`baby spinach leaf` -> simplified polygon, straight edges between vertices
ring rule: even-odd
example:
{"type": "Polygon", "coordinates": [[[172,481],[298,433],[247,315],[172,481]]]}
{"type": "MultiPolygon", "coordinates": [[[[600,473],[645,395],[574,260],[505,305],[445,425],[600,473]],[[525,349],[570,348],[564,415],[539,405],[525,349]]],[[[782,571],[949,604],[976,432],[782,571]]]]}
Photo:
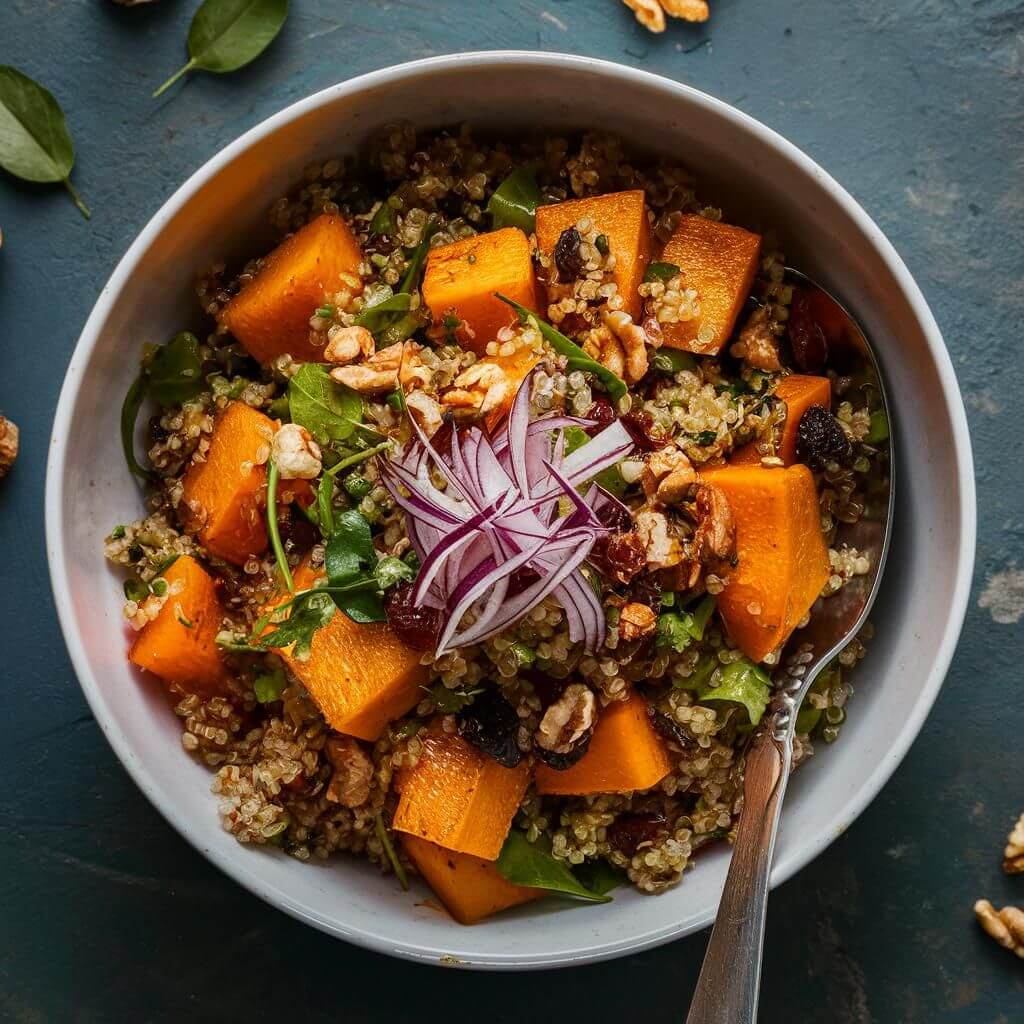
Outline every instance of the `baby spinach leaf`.
{"type": "Polygon", "coordinates": [[[307,429],[320,445],[344,440],[350,436],[363,416],[363,403],[358,393],[333,380],[324,366],[316,363],[304,363],[289,382],[288,397],[291,421],[307,429]]]}
{"type": "Polygon", "coordinates": [[[609,902],[612,898],[605,893],[591,890],[576,877],[565,862],[554,857],[545,841],[541,838],[535,843],[530,843],[521,831],[514,829],[510,832],[494,865],[503,877],[514,884],[546,890],[550,892],[590,902],[609,902]]]}
{"type": "Polygon", "coordinates": [[[601,364],[589,356],[577,345],[550,325],[539,319],[536,314],[520,304],[499,293],[495,293],[496,297],[514,309],[523,325],[533,323],[547,342],[557,352],[567,358],[567,366],[570,372],[577,370],[593,374],[601,383],[616,402],[628,394],[628,390],[624,381],[601,364]]]}
{"type": "Polygon", "coordinates": [[[264,648],[282,648],[293,645],[293,655],[301,660],[308,655],[315,632],[329,623],[335,613],[335,604],[330,594],[316,589],[301,593],[292,603],[288,617],[277,625],[276,629],[258,639],[258,645],[264,648]]]}
{"type": "Polygon", "coordinates": [[[685,370],[693,370],[697,366],[696,361],[690,353],[678,349],[663,347],[652,356],[650,361],[652,368],[660,372],[671,374],[685,370]]]}
{"type": "Polygon", "coordinates": [[[600,895],[605,895],[626,882],[628,880],[625,871],[616,867],[602,858],[597,858],[583,863],[574,867],[573,874],[591,891],[600,895]]]}
{"type": "Polygon", "coordinates": [[[188,39],[189,61],[165,82],[153,92],[153,99],[160,95],[187,73],[196,69],[219,73],[231,72],[247,64],[261,54],[279,32],[288,14],[289,0],[204,0],[192,19],[188,39]]]}
{"type": "Polygon", "coordinates": [[[496,230],[507,227],[516,227],[528,234],[534,231],[536,210],[542,199],[540,190],[536,182],[533,168],[529,166],[515,168],[493,194],[486,207],[486,212],[490,214],[492,219],[492,228],[496,230]]]}
{"type": "Polygon", "coordinates": [[[354,320],[355,325],[363,327],[376,337],[405,313],[409,311],[412,299],[411,294],[399,292],[372,305],[364,307],[354,320]]]}
{"type": "Polygon", "coordinates": [[[771,694],[771,679],[759,666],[744,658],[722,668],[719,686],[702,685],[698,692],[698,701],[729,701],[741,704],[747,709],[751,725],[757,726],[768,705],[771,694]]]}
{"type": "Polygon", "coordinates": [[[195,398],[207,388],[202,373],[202,360],[200,356],[198,339],[191,332],[180,332],[164,345],[156,349],[148,360],[146,371],[148,379],[149,393],[158,404],[165,406],[180,404],[195,398]]]}
{"type": "Polygon", "coordinates": [[[0,66],[0,166],[13,175],[27,181],[45,183],[62,183],[82,215],[89,219],[90,212],[68,179],[74,163],[74,147],[63,112],[53,95],[44,87],[11,66],[0,66]]]}
{"type": "Polygon", "coordinates": [[[356,510],[350,509],[340,513],[336,518],[334,531],[326,547],[325,556],[325,565],[330,586],[339,585],[354,580],[364,568],[373,566],[376,561],[376,555],[372,542],[370,523],[356,510]]]}
{"type": "Polygon", "coordinates": [[[143,468],[136,459],[134,443],[135,426],[139,412],[146,396],[146,376],[141,371],[129,388],[122,403],[120,419],[120,429],[123,452],[130,472],[141,480],[146,481],[155,479],[155,474],[143,468]]]}
{"type": "Polygon", "coordinates": [[[643,280],[648,283],[655,281],[666,281],[670,280],[675,276],[680,273],[680,267],[670,262],[652,261],[646,268],[643,280]]]}

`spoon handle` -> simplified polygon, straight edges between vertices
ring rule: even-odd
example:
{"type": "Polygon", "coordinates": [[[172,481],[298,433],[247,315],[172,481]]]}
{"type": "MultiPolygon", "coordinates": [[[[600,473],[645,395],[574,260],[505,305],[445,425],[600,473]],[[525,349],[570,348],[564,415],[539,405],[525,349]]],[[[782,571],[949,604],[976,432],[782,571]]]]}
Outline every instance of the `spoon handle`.
{"type": "Polygon", "coordinates": [[[724,890],[686,1024],[754,1024],[756,1019],[769,877],[782,802],[786,787],[792,755],[793,731],[769,720],[753,740],[746,757],[743,806],[724,890]]]}

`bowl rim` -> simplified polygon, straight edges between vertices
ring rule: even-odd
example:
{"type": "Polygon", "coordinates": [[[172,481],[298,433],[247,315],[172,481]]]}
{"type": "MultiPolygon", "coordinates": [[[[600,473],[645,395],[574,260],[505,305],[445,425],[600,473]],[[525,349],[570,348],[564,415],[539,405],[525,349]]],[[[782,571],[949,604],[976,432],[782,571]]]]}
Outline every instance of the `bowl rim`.
{"type": "MultiPolygon", "coordinates": [[[[861,206],[838,182],[797,146],[751,116],[691,86],[607,60],[555,52],[504,50],[478,51],[425,58],[371,71],[318,91],[270,115],[202,164],[160,207],[128,248],[102,289],[73,350],[55,411],[45,478],[45,533],[50,576],[58,617],[75,673],[91,710],[118,759],[147,798],[185,840],[245,889],[304,923],[368,949],[417,962],[453,965],[444,948],[399,941],[327,918],[258,875],[238,853],[204,847],[191,826],[117,726],[89,664],[69,594],[62,524],[66,444],[81,383],[111,308],[152,242],[210,178],[252,146],[288,123],[337,98],[428,73],[489,68],[497,71],[512,63],[546,69],[586,70],[662,91],[668,99],[683,98],[751,134],[815,178],[871,242],[899,284],[921,328],[939,379],[942,397],[951,422],[959,490],[960,537],[955,559],[955,583],[947,628],[936,653],[935,667],[925,681],[895,743],[876,763],[854,795],[834,813],[829,826],[773,865],[770,887],[782,884],[818,855],[847,829],[888,781],[919,732],[940,690],[959,640],[969,598],[975,557],[976,502],[972,452],[965,410],[948,351],[925,298],[892,244],[861,206]]],[[[494,954],[462,955],[456,966],[486,969],[537,969],[596,962],[651,948],[706,927],[715,918],[713,910],[695,921],[658,928],[644,935],[621,937],[581,950],[531,956],[494,954]]]]}

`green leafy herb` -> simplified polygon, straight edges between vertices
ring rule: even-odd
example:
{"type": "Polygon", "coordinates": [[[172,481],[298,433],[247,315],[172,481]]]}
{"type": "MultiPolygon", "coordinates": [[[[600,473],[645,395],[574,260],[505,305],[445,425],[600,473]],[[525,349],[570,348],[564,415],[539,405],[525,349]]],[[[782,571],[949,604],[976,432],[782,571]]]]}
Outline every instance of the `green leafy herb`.
{"type": "Polygon", "coordinates": [[[866,443],[874,445],[880,444],[888,439],[890,435],[887,415],[884,410],[879,409],[871,413],[869,423],[869,430],[864,439],[866,443]]]}
{"type": "Polygon", "coordinates": [[[599,234],[595,239],[595,246],[601,255],[607,255],[610,250],[608,238],[606,234],[599,234]]]}
{"type": "Polygon", "coordinates": [[[300,593],[289,605],[287,618],[276,624],[277,629],[259,638],[258,645],[264,648],[282,648],[294,645],[293,655],[301,661],[308,656],[315,631],[329,624],[335,613],[335,604],[330,593],[314,589],[300,593]]]}
{"type": "Polygon", "coordinates": [[[326,471],[331,477],[335,476],[343,470],[368,459],[385,451],[391,447],[391,442],[385,438],[379,444],[345,456],[326,471]]]}
{"type": "Polygon", "coordinates": [[[768,705],[771,694],[771,679],[759,666],[745,658],[723,667],[721,671],[721,680],[718,686],[703,685],[698,692],[698,700],[703,701],[721,700],[742,704],[747,710],[751,725],[757,726],[768,705]]]}
{"type": "Polygon", "coordinates": [[[683,678],[673,678],[673,684],[677,689],[694,690],[700,692],[706,685],[711,676],[719,665],[718,659],[712,655],[705,655],[700,658],[691,676],[683,678]]]}
{"type": "Polygon", "coordinates": [[[150,588],[145,582],[135,577],[132,577],[125,580],[123,588],[125,597],[128,601],[132,601],[137,603],[145,600],[150,595],[150,588]]]}
{"type": "Polygon", "coordinates": [[[658,619],[658,628],[656,647],[660,649],[670,649],[680,654],[694,641],[699,641],[703,639],[705,628],[716,606],[715,597],[707,595],[692,612],[663,612],[658,619]]]}
{"type": "Polygon", "coordinates": [[[484,691],[481,687],[469,690],[447,688],[443,682],[438,682],[431,688],[426,688],[438,710],[447,714],[459,713],[471,704],[476,696],[484,691]]]}
{"type": "Polygon", "coordinates": [[[651,358],[651,367],[660,372],[672,374],[685,370],[692,370],[696,368],[696,361],[690,353],[675,348],[661,347],[651,358]]]}
{"type": "Polygon", "coordinates": [[[363,308],[354,321],[355,325],[363,327],[375,336],[381,333],[388,327],[396,322],[396,314],[400,315],[409,311],[412,299],[411,294],[399,292],[363,308]]]}
{"type": "Polygon", "coordinates": [[[652,261],[646,268],[643,280],[648,283],[656,281],[668,281],[680,273],[680,267],[672,263],[657,261],[652,261]]]}
{"type": "Polygon", "coordinates": [[[239,69],[260,55],[278,34],[288,14],[289,0],[204,0],[192,20],[188,37],[189,61],[151,94],[156,98],[186,74],[194,70],[224,73],[239,69]]]}
{"type": "Polygon", "coordinates": [[[389,199],[385,199],[380,205],[374,214],[369,225],[370,236],[390,236],[395,230],[394,214],[395,210],[389,199]]]}
{"type": "Polygon", "coordinates": [[[625,872],[602,858],[585,861],[574,868],[573,873],[590,891],[600,895],[605,895],[626,882],[628,878],[625,872]]]}
{"type": "Polygon", "coordinates": [[[229,630],[222,630],[216,635],[215,640],[216,645],[223,650],[233,653],[254,653],[261,654],[265,653],[265,649],[247,639],[243,640],[229,630]]]}
{"type": "Polygon", "coordinates": [[[74,164],[74,147],[63,112],[53,95],[44,87],[10,66],[0,66],[0,167],[16,177],[30,182],[63,184],[75,205],[85,218],[90,218],[90,212],[70,182],[70,174],[74,164]]]}
{"type": "Polygon", "coordinates": [[[611,897],[606,894],[589,888],[575,876],[565,862],[554,857],[543,838],[532,844],[521,831],[514,829],[509,832],[495,866],[503,877],[514,884],[541,889],[589,902],[601,903],[610,901],[611,897]]]}
{"type": "Polygon", "coordinates": [[[328,540],[334,531],[333,507],[334,477],[326,473],[321,476],[317,489],[316,499],[317,517],[317,522],[324,538],[328,540]]]}
{"type": "Polygon", "coordinates": [[[516,227],[529,234],[535,230],[535,218],[537,206],[541,204],[541,193],[536,181],[533,168],[529,166],[521,166],[512,171],[491,196],[486,208],[492,219],[492,228],[496,230],[507,227],[516,227]]]}
{"type": "Polygon", "coordinates": [[[326,546],[325,555],[325,566],[328,576],[328,587],[335,591],[332,596],[336,606],[354,621],[364,623],[386,620],[386,614],[378,592],[383,588],[375,576],[369,575],[363,570],[371,570],[377,565],[377,557],[372,542],[370,524],[357,510],[342,511],[335,519],[334,531],[326,546]],[[362,583],[360,587],[341,589],[344,585],[362,583]]]}
{"type": "Polygon", "coordinates": [[[332,304],[326,304],[316,309],[315,315],[323,319],[332,319],[336,313],[336,307],[332,304]]]}
{"type": "Polygon", "coordinates": [[[374,577],[383,592],[402,582],[412,581],[417,573],[402,559],[390,556],[386,556],[378,561],[373,570],[374,577]]]}
{"type": "Polygon", "coordinates": [[[262,704],[267,704],[279,700],[287,685],[287,681],[283,669],[277,668],[270,672],[256,676],[253,685],[254,693],[258,702],[262,704]]]}
{"type": "Polygon", "coordinates": [[[375,817],[375,832],[403,890],[408,892],[409,886],[407,874],[396,853],[389,830],[384,821],[383,812],[378,811],[375,817]]]}
{"type": "Polygon", "coordinates": [[[716,598],[712,595],[705,595],[690,614],[692,635],[698,640],[703,640],[705,629],[716,607],[716,598]]]}
{"type": "Polygon", "coordinates": [[[705,430],[692,435],[695,444],[702,447],[706,447],[713,444],[717,438],[716,432],[711,430],[705,430]]]}
{"type": "Polygon", "coordinates": [[[307,429],[319,444],[341,441],[349,437],[363,416],[363,402],[358,393],[333,380],[321,364],[306,362],[289,381],[288,397],[291,421],[307,429]]]}
{"type": "Polygon", "coordinates": [[[593,374],[601,383],[612,398],[617,401],[626,396],[628,392],[625,382],[601,364],[589,356],[578,346],[551,326],[538,318],[531,310],[499,293],[495,293],[497,298],[514,308],[523,326],[532,323],[555,351],[567,358],[567,365],[570,372],[577,370],[593,374]]]}
{"type": "Polygon", "coordinates": [[[404,413],[406,410],[406,405],[404,391],[400,385],[386,397],[386,402],[390,408],[399,413],[404,413]]]}
{"type": "Polygon", "coordinates": [[[528,668],[532,666],[536,660],[536,652],[521,641],[516,641],[512,642],[508,649],[516,659],[517,663],[520,668],[528,668]]]}
{"type": "Polygon", "coordinates": [[[348,495],[357,500],[361,500],[369,494],[373,486],[371,482],[366,478],[358,473],[354,472],[349,474],[344,478],[343,484],[344,489],[348,495]]]}
{"type": "Polygon", "coordinates": [[[294,583],[287,557],[282,544],[278,527],[277,500],[277,490],[279,478],[279,470],[275,462],[271,459],[268,464],[266,509],[267,525],[267,531],[273,553],[282,577],[289,592],[294,594],[295,590],[294,583]]]}

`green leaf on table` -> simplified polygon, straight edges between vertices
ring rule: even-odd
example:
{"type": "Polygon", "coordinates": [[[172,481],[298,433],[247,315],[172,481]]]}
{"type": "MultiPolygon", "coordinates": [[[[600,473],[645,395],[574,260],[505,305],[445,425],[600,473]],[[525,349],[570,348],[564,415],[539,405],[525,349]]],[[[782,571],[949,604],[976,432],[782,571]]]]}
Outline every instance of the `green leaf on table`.
{"type": "Polygon", "coordinates": [[[605,893],[591,890],[573,874],[566,862],[555,858],[545,840],[541,838],[531,844],[520,830],[511,829],[495,864],[499,873],[508,881],[518,885],[546,890],[550,892],[590,902],[609,902],[612,898],[605,893]]]}
{"type": "Polygon", "coordinates": [[[540,190],[536,182],[533,169],[529,166],[522,166],[513,170],[492,195],[485,210],[492,217],[492,228],[495,230],[507,227],[516,227],[529,234],[535,230],[535,220],[536,210],[542,199],[540,190]]]}
{"type": "Polygon", "coordinates": [[[348,439],[363,416],[363,400],[355,391],[333,380],[324,366],[316,363],[304,363],[289,382],[288,397],[291,420],[306,429],[320,445],[348,439]]]}
{"type": "Polygon", "coordinates": [[[276,625],[273,631],[259,638],[258,645],[264,648],[282,648],[294,645],[293,653],[300,661],[308,655],[315,632],[329,623],[335,613],[335,603],[330,594],[315,589],[300,594],[290,603],[288,617],[276,625]]]}
{"type": "Polygon", "coordinates": [[[722,667],[720,684],[715,687],[706,682],[698,691],[698,700],[702,702],[713,701],[728,701],[743,705],[747,710],[751,725],[756,726],[760,721],[768,705],[771,695],[771,679],[759,666],[744,658],[722,667]]]}
{"type": "Polygon", "coordinates": [[[570,372],[577,370],[590,373],[597,378],[611,397],[617,401],[629,394],[625,382],[611,371],[588,355],[577,345],[527,308],[496,291],[495,296],[514,309],[523,325],[534,324],[540,332],[542,336],[555,351],[567,358],[567,367],[570,372]]]}
{"type": "Polygon", "coordinates": [[[191,332],[180,332],[165,344],[157,348],[146,362],[145,368],[148,381],[149,393],[158,404],[165,406],[181,404],[195,398],[207,388],[202,373],[202,359],[199,353],[199,341],[191,332]]]}
{"type": "Polygon", "coordinates": [[[288,14],[289,0],[204,0],[193,17],[188,36],[189,61],[151,94],[156,98],[187,73],[197,69],[222,74],[239,69],[260,55],[278,34],[288,14]]]}
{"type": "Polygon", "coordinates": [[[674,263],[659,261],[652,261],[648,265],[645,271],[643,280],[647,283],[658,281],[664,282],[670,280],[680,273],[680,267],[674,263]]]}
{"type": "Polygon", "coordinates": [[[71,184],[69,177],[74,164],[74,147],[63,112],[53,95],[44,87],[11,66],[0,66],[0,167],[21,180],[40,183],[62,183],[83,216],[89,218],[90,212],[71,184]]]}

